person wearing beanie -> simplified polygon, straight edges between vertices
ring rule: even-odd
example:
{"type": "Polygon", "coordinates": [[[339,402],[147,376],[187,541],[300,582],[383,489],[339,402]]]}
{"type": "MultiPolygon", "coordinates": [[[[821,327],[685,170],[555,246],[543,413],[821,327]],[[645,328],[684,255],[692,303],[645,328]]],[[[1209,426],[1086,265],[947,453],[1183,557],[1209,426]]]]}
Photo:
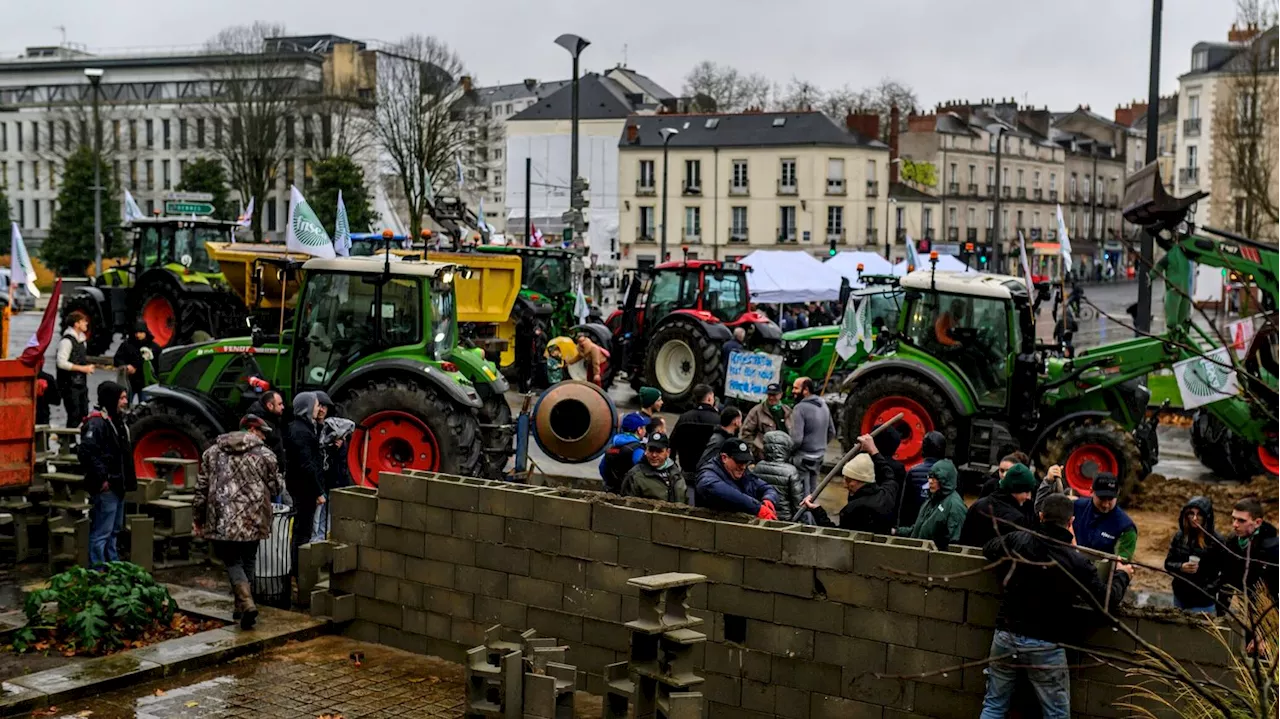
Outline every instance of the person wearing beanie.
{"type": "MultiPolygon", "coordinates": [[[[880,452],[876,439],[867,434],[858,439],[863,451],[846,463],[842,469],[845,487],[848,492],[847,502],[840,512],[838,526],[843,529],[881,534],[890,534],[895,526],[899,488],[893,466],[884,453],[880,452]]],[[[822,526],[835,526],[824,510],[811,498],[806,497],[802,504],[812,512],[815,524],[822,526]]]]}
{"type": "Polygon", "coordinates": [[[131,403],[142,390],[145,384],[144,363],[153,359],[157,350],[146,324],[140,321],[136,325],[133,334],[123,339],[113,358],[113,366],[121,369],[127,378],[128,383],[127,388],[131,403]]]}
{"type": "Polygon", "coordinates": [[[1038,524],[1026,510],[1038,483],[1033,473],[1025,464],[1016,463],[1006,470],[995,491],[987,496],[979,499],[968,509],[958,542],[963,545],[982,548],[991,540],[1001,535],[1008,534],[1021,528],[1036,530],[1038,524]]]}
{"type": "Polygon", "coordinates": [[[644,386],[639,389],[638,394],[640,409],[637,414],[641,415],[650,429],[649,435],[656,431],[667,432],[665,420],[660,414],[663,404],[662,393],[658,388],[644,386]]]}
{"type": "Polygon", "coordinates": [[[740,432],[740,437],[751,446],[754,455],[759,459],[764,458],[765,446],[764,435],[776,430],[787,432],[792,409],[783,403],[783,392],[780,384],[774,383],[767,386],[765,399],[750,409],[744,419],[740,432]]]}
{"type": "Polygon", "coordinates": [[[606,491],[617,493],[621,492],[623,478],[632,467],[643,460],[645,455],[644,442],[648,421],[641,413],[632,413],[623,417],[619,427],[619,432],[613,436],[599,463],[599,470],[606,491]]]}
{"type": "Polygon", "coordinates": [[[117,540],[124,523],[124,496],[137,487],[130,437],[123,417],[129,402],[126,387],[108,380],[97,387],[97,409],[88,415],[81,429],[78,457],[84,476],[84,488],[90,499],[89,563],[91,567],[99,567],[106,562],[118,561],[117,540]]]}
{"type": "Polygon", "coordinates": [[[900,536],[907,536],[917,539],[933,540],[939,549],[947,549],[951,542],[957,541],[968,510],[957,489],[958,472],[952,460],[943,459],[933,464],[928,476],[928,498],[921,507],[913,525],[899,527],[896,533],[900,536]]]}

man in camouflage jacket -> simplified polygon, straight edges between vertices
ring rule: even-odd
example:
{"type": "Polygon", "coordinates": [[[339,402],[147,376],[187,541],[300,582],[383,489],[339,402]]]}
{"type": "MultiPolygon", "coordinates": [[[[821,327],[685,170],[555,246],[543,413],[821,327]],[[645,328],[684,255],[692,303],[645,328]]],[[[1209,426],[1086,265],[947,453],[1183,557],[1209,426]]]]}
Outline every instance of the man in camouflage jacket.
{"type": "Polygon", "coordinates": [[[273,516],[271,498],[280,493],[283,484],[275,455],[267,443],[273,428],[262,418],[249,413],[240,422],[241,431],[224,434],[202,455],[193,508],[196,534],[210,541],[215,556],[225,564],[235,599],[235,617],[240,619],[242,628],[249,629],[254,625],[258,613],[252,595],[251,581],[260,541],[270,537],[273,516]]]}

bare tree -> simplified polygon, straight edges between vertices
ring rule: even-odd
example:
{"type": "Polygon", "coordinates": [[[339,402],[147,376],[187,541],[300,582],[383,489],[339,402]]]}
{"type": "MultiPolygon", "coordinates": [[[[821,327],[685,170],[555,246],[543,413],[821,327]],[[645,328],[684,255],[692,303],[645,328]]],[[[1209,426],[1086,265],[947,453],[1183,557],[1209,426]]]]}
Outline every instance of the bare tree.
{"type": "Polygon", "coordinates": [[[843,122],[846,115],[856,111],[860,111],[868,104],[867,91],[857,91],[847,84],[839,88],[826,92],[819,106],[822,112],[838,122],[843,122]]]}
{"type": "MultiPolygon", "coordinates": [[[[300,55],[283,49],[272,48],[266,40],[284,35],[284,26],[259,22],[251,25],[233,26],[219,32],[208,44],[208,50],[221,56],[210,63],[208,71],[214,87],[213,121],[219,125],[221,142],[215,142],[214,152],[226,163],[231,184],[246,204],[253,198],[265,199],[271,190],[277,169],[286,158],[284,124],[296,111],[303,100],[319,97],[320,81],[306,78],[300,55]]],[[[251,228],[256,240],[262,237],[261,213],[255,213],[251,228]]]]}
{"type": "Polygon", "coordinates": [[[426,215],[430,214],[434,196],[453,184],[462,154],[474,146],[475,139],[468,136],[470,113],[455,108],[455,102],[463,94],[457,80],[465,73],[461,59],[446,43],[431,36],[409,35],[379,57],[376,120],[376,133],[388,172],[395,177],[400,197],[407,212],[412,236],[419,236],[426,215]]]}
{"type": "Polygon", "coordinates": [[[793,76],[783,90],[774,92],[778,110],[787,111],[807,111],[822,106],[825,95],[821,88],[814,83],[793,76]]]}
{"type": "Polygon", "coordinates": [[[729,113],[740,112],[753,106],[764,107],[769,101],[771,84],[765,76],[757,73],[742,73],[735,68],[710,61],[702,61],[693,67],[684,78],[683,94],[697,99],[706,98],[711,106],[698,108],[704,111],[712,111],[729,113]]]}
{"type": "Polygon", "coordinates": [[[335,83],[325,88],[323,96],[309,106],[308,110],[318,113],[324,122],[329,123],[327,142],[316,143],[314,147],[309,149],[309,156],[318,159],[343,156],[355,158],[363,157],[376,147],[377,141],[375,126],[375,104],[371,98],[360,97],[352,81],[335,83]]]}

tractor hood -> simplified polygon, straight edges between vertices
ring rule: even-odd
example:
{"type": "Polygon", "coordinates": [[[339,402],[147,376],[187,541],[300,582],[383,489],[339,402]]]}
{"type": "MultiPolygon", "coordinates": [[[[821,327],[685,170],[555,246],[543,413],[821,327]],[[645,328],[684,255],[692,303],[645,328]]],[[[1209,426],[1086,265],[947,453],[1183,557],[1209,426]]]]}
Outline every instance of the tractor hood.
{"type": "Polygon", "coordinates": [[[805,341],[813,339],[828,339],[837,337],[839,334],[839,326],[833,325],[825,326],[812,327],[790,331],[782,334],[782,339],[785,342],[796,341],[805,341]]]}

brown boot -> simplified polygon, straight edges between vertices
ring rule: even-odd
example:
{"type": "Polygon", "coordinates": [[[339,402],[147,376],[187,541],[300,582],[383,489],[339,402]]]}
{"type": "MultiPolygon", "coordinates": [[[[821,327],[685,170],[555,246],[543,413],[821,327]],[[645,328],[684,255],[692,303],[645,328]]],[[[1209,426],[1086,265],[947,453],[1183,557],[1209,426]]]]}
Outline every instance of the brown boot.
{"type": "Polygon", "coordinates": [[[233,588],[236,598],[241,610],[241,614],[239,618],[241,628],[246,630],[250,629],[255,625],[258,612],[252,594],[250,586],[248,582],[240,582],[235,584],[233,588]]]}
{"type": "Polygon", "coordinates": [[[235,585],[233,585],[233,610],[232,617],[234,621],[239,621],[243,614],[243,604],[242,599],[235,585]]]}

